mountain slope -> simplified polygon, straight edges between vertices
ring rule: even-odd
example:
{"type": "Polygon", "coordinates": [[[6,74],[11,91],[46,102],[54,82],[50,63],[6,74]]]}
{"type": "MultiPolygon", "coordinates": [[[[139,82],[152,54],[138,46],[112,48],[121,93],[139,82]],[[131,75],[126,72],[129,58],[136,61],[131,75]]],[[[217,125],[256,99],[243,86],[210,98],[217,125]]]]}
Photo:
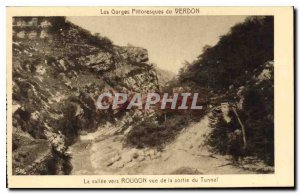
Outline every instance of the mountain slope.
{"type": "Polygon", "coordinates": [[[231,149],[231,154],[256,156],[263,160],[270,165],[274,165],[274,18],[271,16],[256,16],[252,17],[248,17],[244,22],[234,25],[228,33],[221,37],[217,44],[213,46],[207,46],[201,55],[191,63],[182,68],[178,77],[179,83],[192,86],[195,91],[200,89],[210,91],[206,94],[202,93],[208,100],[207,105],[218,106],[222,105],[223,112],[226,112],[226,119],[219,117],[218,123],[212,124],[214,129],[210,135],[208,143],[214,148],[216,152],[224,154],[228,152],[231,140],[237,134],[242,133],[243,142],[236,142],[237,146],[231,149]]]}
{"type": "Polygon", "coordinates": [[[160,86],[164,86],[176,76],[174,73],[164,69],[159,68],[159,67],[156,66],[154,67],[157,73],[158,81],[158,82],[160,86]]]}
{"type": "Polygon", "coordinates": [[[133,112],[112,111],[104,112],[97,111],[96,102],[98,95],[103,91],[137,92],[158,89],[156,72],[148,61],[148,54],[146,49],[135,47],[122,47],[114,45],[108,38],[92,35],[87,31],[67,21],[62,17],[15,17],[13,23],[13,105],[14,109],[13,118],[13,168],[14,174],[64,174],[69,172],[68,156],[69,156],[68,146],[75,142],[80,133],[95,131],[97,127],[109,122],[114,123],[117,119],[132,118],[133,112]],[[28,153],[32,151],[33,143],[40,148],[36,150],[37,154],[27,157],[28,153]],[[47,157],[40,159],[39,154],[47,153],[47,157]],[[28,162],[36,165],[27,166],[28,162]]]}

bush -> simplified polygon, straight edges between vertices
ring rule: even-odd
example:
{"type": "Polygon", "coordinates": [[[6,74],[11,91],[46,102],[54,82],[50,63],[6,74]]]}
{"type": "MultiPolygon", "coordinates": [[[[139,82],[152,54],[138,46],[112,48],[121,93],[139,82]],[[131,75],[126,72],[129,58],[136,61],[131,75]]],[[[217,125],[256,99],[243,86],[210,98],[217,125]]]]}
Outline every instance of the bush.
{"type": "Polygon", "coordinates": [[[184,127],[188,125],[188,120],[185,116],[179,115],[177,115],[160,124],[147,121],[145,121],[138,125],[133,127],[133,129],[131,130],[126,138],[126,144],[133,147],[140,148],[150,147],[157,148],[161,149],[162,148],[168,143],[172,141],[176,136],[184,127]]]}
{"type": "MultiPolygon", "coordinates": [[[[228,151],[229,139],[228,135],[236,129],[241,128],[235,118],[234,120],[233,118],[228,124],[224,119],[221,111],[214,111],[213,114],[210,119],[216,119],[216,123],[211,125],[212,129],[213,129],[211,133],[209,135],[206,141],[207,144],[212,147],[212,151],[213,151],[220,154],[227,154],[228,151]]],[[[229,114],[231,118],[232,118],[236,117],[233,114],[235,113],[230,112],[229,114]]]]}
{"type": "Polygon", "coordinates": [[[274,121],[273,117],[274,113],[274,100],[273,91],[267,91],[263,92],[254,87],[255,88],[250,88],[246,95],[245,102],[245,106],[243,110],[243,119],[247,128],[247,138],[249,139],[248,144],[249,144],[248,149],[250,153],[256,155],[264,160],[268,165],[274,165],[274,121]]]}

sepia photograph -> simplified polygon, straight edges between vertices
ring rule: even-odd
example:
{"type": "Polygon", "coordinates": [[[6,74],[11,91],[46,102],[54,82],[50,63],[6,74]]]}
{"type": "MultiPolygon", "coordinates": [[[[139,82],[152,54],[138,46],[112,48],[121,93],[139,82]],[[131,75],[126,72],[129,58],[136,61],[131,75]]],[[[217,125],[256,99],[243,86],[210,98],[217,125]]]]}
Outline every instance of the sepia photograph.
{"type": "MultiPolygon", "coordinates": [[[[11,70],[11,101],[11,129],[7,129],[11,137],[8,141],[11,147],[8,163],[11,167],[11,175],[15,177],[23,177],[55,175],[67,175],[73,177],[96,175],[187,175],[198,176],[197,181],[210,184],[220,181],[218,175],[276,175],[278,167],[275,158],[275,130],[285,130],[274,127],[274,91],[275,41],[274,15],[266,14],[199,15],[201,8],[175,8],[172,16],[168,16],[168,10],[150,9],[145,8],[123,9],[98,9],[100,15],[96,16],[52,15],[12,15],[10,22],[11,70]]],[[[120,183],[150,183],[146,178],[120,178],[120,183]]],[[[101,179],[93,180],[83,179],[84,184],[93,181],[99,183],[101,179]]]]}

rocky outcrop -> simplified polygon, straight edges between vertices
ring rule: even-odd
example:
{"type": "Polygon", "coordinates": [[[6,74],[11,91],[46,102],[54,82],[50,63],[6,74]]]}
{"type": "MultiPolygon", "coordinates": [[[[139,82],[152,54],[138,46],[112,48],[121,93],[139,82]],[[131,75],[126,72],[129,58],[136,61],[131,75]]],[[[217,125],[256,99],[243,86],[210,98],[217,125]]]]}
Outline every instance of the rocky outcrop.
{"type": "Polygon", "coordinates": [[[148,51],[146,49],[138,47],[130,46],[126,46],[128,47],[119,47],[118,51],[119,53],[123,58],[128,60],[129,62],[138,64],[139,63],[148,62],[148,51]]]}
{"type": "Polygon", "coordinates": [[[41,139],[37,140],[35,139],[27,133],[15,128],[13,132],[13,153],[12,157],[13,161],[13,174],[47,174],[50,170],[48,165],[53,158],[52,153],[52,149],[51,145],[47,140],[41,139]]]}
{"type": "Polygon", "coordinates": [[[261,66],[262,70],[260,71],[256,70],[255,74],[253,78],[257,81],[256,84],[260,84],[262,82],[267,80],[271,80],[273,75],[274,61],[268,61],[262,65],[261,66]]]}
{"type": "MultiPolygon", "coordinates": [[[[108,122],[115,124],[116,120],[123,121],[123,128],[128,128],[136,113],[118,111],[102,112],[97,109],[95,103],[100,92],[111,90],[132,92],[137,91],[157,90],[158,86],[156,72],[148,61],[148,54],[146,49],[135,47],[121,47],[113,45],[111,41],[105,37],[93,36],[87,31],[67,21],[61,17],[53,17],[47,29],[47,39],[34,38],[29,41],[25,38],[13,37],[13,102],[14,106],[13,123],[14,146],[13,157],[13,166],[15,174],[42,174],[61,173],[62,161],[69,157],[70,153],[68,146],[75,142],[80,131],[91,132],[108,122]],[[24,159],[23,155],[30,158],[24,159]]],[[[25,34],[31,34],[28,29],[16,25],[16,29],[22,28],[25,34]]],[[[29,17],[25,21],[32,21],[29,17]]],[[[43,21],[42,17],[37,21],[43,21]]],[[[19,22],[23,18],[18,18],[19,22]]],[[[116,132],[121,133],[121,129],[116,132]]]]}

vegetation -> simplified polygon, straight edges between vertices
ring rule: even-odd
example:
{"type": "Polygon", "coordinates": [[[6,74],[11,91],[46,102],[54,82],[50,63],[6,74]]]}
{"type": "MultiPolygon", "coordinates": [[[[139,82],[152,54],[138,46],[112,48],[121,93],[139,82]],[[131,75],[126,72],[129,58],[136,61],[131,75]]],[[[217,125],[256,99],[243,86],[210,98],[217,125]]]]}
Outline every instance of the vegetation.
{"type": "MultiPolygon", "coordinates": [[[[232,27],[229,33],[221,37],[218,43],[214,46],[206,46],[200,56],[196,60],[191,63],[186,63],[184,68],[181,69],[178,80],[179,84],[187,84],[195,88],[195,86],[212,91],[210,98],[214,96],[219,98],[219,102],[228,102],[235,106],[243,97],[243,107],[238,113],[246,128],[246,137],[248,141],[248,145],[244,153],[248,155],[254,155],[259,157],[269,164],[274,164],[274,123],[273,119],[274,111],[274,97],[273,66],[267,63],[273,61],[274,55],[273,49],[274,47],[274,22],[272,17],[266,17],[249,17],[243,22],[232,27]],[[258,80],[259,74],[264,70],[270,70],[270,76],[266,79],[258,80]],[[245,88],[244,92],[242,97],[237,94],[241,86],[245,88]]],[[[214,129],[209,138],[208,143],[212,146],[214,150],[220,153],[226,153],[226,146],[228,143],[228,134],[240,127],[238,124],[227,123],[218,117],[217,125],[213,125],[214,129]]]]}
{"type": "Polygon", "coordinates": [[[176,136],[188,123],[188,118],[182,115],[177,115],[170,118],[164,122],[159,123],[155,123],[150,121],[145,121],[138,125],[134,126],[132,130],[129,133],[126,139],[126,143],[127,145],[139,148],[144,148],[149,147],[161,149],[162,148],[168,143],[172,141],[176,136]]]}
{"type": "Polygon", "coordinates": [[[200,86],[215,89],[215,90],[220,89],[226,90],[231,84],[238,85],[242,82],[244,83],[252,78],[250,72],[259,67],[266,62],[273,59],[274,38],[273,27],[273,17],[249,17],[244,23],[238,24],[231,28],[230,32],[227,35],[221,36],[219,41],[214,47],[207,46],[203,49],[203,53],[193,62],[191,64],[187,63],[185,67],[181,69],[179,78],[180,82],[193,82],[200,86]]]}

